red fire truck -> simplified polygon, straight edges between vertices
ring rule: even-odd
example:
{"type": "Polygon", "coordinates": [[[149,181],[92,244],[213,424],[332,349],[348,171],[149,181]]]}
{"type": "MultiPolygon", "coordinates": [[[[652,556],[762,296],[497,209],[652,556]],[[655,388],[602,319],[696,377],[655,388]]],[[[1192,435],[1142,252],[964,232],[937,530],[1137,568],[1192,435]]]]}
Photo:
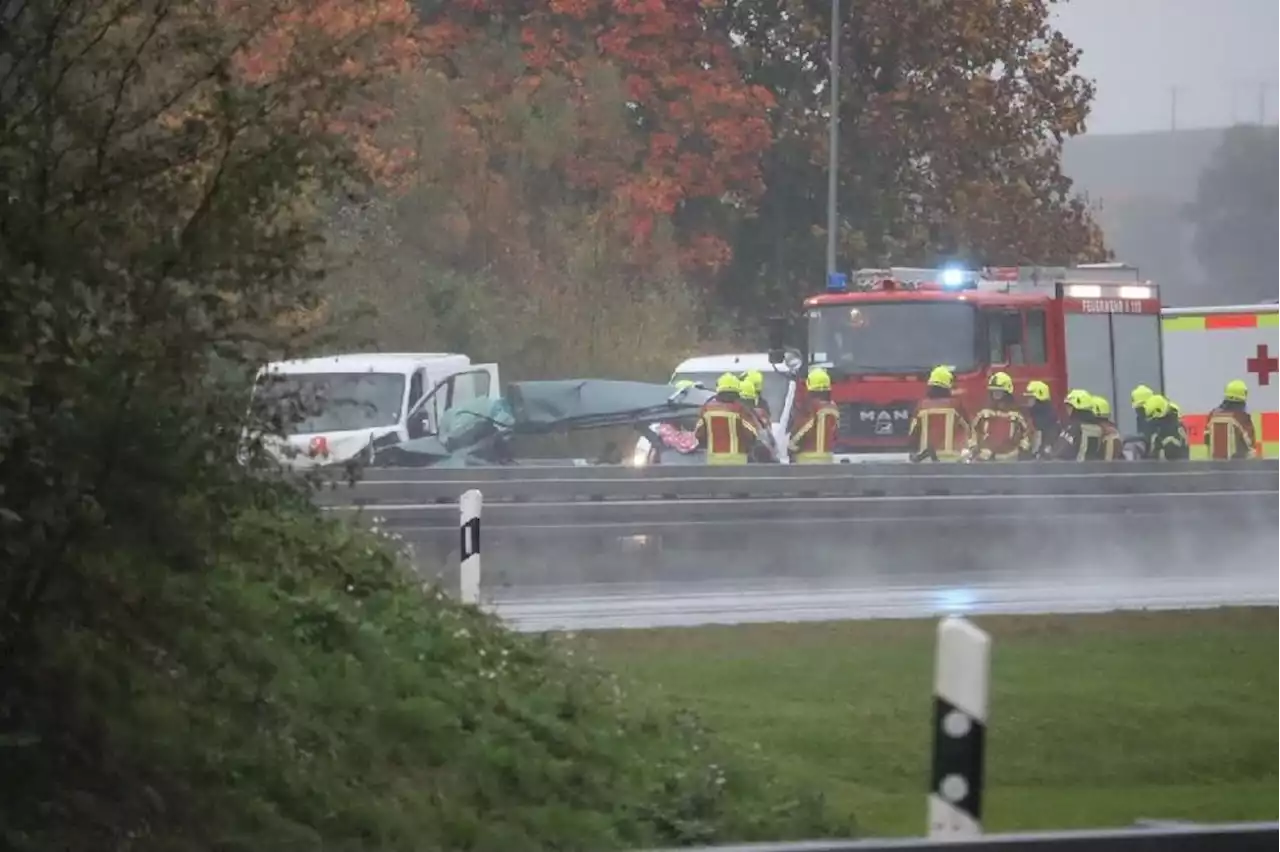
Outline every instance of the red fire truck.
{"type": "Polygon", "coordinates": [[[804,301],[807,340],[803,351],[785,350],[781,321],[771,326],[771,363],[786,363],[800,376],[811,366],[825,366],[833,380],[832,398],[840,408],[841,421],[836,450],[838,455],[901,454],[907,450],[910,420],[916,402],[924,396],[928,372],[939,364],[954,369],[957,394],[975,411],[985,397],[987,376],[1000,369],[1011,375],[1019,392],[1034,378],[1047,382],[1057,402],[1074,386],[1109,397],[1122,433],[1137,429],[1127,395],[1139,383],[1162,389],[1161,308],[1158,289],[1127,264],[1096,264],[1071,267],[999,267],[980,270],[897,268],[859,270],[852,278],[833,276],[827,292],[804,301]]]}

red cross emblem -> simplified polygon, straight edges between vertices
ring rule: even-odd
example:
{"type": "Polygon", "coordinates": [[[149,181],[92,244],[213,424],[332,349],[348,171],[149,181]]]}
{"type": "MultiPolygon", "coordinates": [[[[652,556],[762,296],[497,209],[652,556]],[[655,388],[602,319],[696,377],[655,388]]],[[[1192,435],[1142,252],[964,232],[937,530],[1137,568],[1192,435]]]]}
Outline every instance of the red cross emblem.
{"type": "Polygon", "coordinates": [[[1248,372],[1255,374],[1259,385],[1264,386],[1269,385],[1271,373],[1280,372],[1280,359],[1269,355],[1268,346],[1264,344],[1259,344],[1256,349],[1256,356],[1248,359],[1246,365],[1248,372]]]}

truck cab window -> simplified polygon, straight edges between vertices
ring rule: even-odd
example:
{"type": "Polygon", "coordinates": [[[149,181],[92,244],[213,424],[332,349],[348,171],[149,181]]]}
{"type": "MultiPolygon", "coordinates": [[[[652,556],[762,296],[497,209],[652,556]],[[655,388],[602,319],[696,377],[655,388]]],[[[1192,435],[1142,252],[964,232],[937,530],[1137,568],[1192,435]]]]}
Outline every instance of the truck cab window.
{"type": "Polygon", "coordinates": [[[424,384],[424,372],[420,369],[415,371],[412,375],[409,388],[408,399],[408,405],[411,407],[420,401],[425,391],[424,384]]]}
{"type": "Polygon", "coordinates": [[[1022,314],[1017,311],[992,311],[985,315],[987,351],[987,363],[993,365],[1024,364],[1022,324],[1022,314]]]}
{"type": "Polygon", "coordinates": [[[1047,349],[1045,311],[1040,309],[1027,311],[1026,318],[1024,351],[1026,363],[1039,365],[1047,363],[1047,349]]]}

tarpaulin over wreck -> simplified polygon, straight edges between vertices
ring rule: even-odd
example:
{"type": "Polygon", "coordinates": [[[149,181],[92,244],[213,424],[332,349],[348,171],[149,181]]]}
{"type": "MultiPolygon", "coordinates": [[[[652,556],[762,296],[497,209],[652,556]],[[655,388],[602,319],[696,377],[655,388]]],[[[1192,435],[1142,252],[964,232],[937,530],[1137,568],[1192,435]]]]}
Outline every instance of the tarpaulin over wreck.
{"type": "Polygon", "coordinates": [[[513,461],[504,451],[505,440],[511,436],[547,434],[557,432],[684,420],[694,416],[713,393],[701,388],[677,389],[667,384],[595,379],[569,379],[565,380],[517,382],[507,384],[505,397],[473,399],[451,408],[440,417],[440,434],[398,444],[378,451],[376,463],[381,466],[453,466],[486,465],[513,461]]]}

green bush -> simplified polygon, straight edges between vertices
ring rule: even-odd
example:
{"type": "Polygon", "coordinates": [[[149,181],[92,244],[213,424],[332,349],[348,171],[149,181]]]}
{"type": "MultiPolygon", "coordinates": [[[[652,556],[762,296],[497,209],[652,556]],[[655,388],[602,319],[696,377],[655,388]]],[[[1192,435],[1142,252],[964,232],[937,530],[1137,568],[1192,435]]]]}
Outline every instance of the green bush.
{"type": "Polygon", "coordinates": [[[624,848],[730,839],[830,834],[846,828],[827,819],[821,799],[773,788],[765,765],[722,753],[693,716],[635,704],[616,681],[546,638],[516,635],[476,609],[459,605],[413,575],[371,534],[316,517],[308,508],[247,511],[230,519],[214,568],[190,573],[140,571],[123,556],[100,560],[94,573],[106,589],[144,575],[156,583],[134,593],[146,601],[146,623],[117,616],[90,628],[43,637],[49,650],[42,682],[57,685],[48,725],[5,747],[5,844],[17,848],[505,850],[624,848]],[[48,774],[47,737],[77,742],[59,778],[48,774]]]}

